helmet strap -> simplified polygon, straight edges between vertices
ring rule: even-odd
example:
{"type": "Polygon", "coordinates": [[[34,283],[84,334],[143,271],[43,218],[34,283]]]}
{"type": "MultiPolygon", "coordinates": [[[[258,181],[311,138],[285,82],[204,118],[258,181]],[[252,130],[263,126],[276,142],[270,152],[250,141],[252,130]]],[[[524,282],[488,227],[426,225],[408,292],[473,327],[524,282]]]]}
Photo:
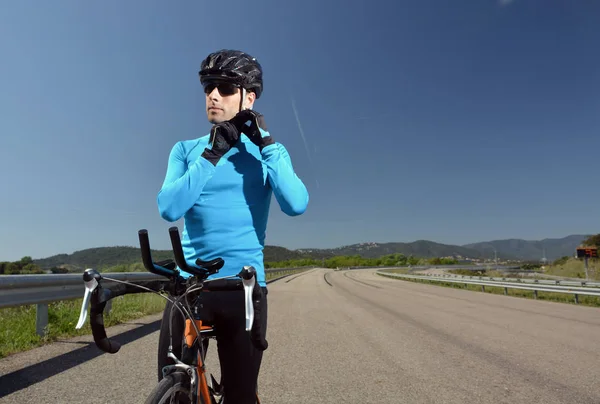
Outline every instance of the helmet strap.
{"type": "Polygon", "coordinates": [[[243,109],[243,102],[247,93],[246,89],[242,87],[240,103],[239,110],[240,113],[243,109]]]}

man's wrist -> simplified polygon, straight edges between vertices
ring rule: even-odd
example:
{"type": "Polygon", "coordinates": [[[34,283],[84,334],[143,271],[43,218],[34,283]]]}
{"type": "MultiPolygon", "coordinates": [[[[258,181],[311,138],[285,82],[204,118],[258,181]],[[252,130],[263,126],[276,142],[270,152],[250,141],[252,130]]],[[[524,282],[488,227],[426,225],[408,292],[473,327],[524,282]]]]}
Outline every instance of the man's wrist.
{"type": "Polygon", "coordinates": [[[222,156],[220,153],[214,152],[216,151],[208,148],[205,148],[205,149],[201,155],[201,157],[202,157],[209,161],[210,161],[215,167],[222,156]]]}
{"type": "Polygon", "coordinates": [[[261,139],[259,148],[261,152],[262,152],[265,147],[275,144],[275,143],[274,139],[270,136],[265,136],[267,137],[262,137],[261,139]]]}

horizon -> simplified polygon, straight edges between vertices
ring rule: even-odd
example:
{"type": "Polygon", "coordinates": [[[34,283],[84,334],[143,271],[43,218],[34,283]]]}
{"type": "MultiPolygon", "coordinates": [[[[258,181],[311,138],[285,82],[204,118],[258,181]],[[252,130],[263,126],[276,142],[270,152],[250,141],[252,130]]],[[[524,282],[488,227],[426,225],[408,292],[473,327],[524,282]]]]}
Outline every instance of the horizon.
{"type": "Polygon", "coordinates": [[[561,238],[565,234],[596,234],[600,226],[597,210],[600,189],[581,180],[593,170],[600,143],[600,55],[598,51],[600,2],[562,2],[554,0],[455,0],[452,4],[421,0],[383,1],[374,5],[356,0],[339,5],[312,0],[284,5],[273,0],[252,4],[252,14],[265,20],[249,29],[247,17],[241,11],[249,5],[239,0],[217,3],[139,1],[98,3],[58,0],[54,2],[6,2],[0,14],[0,42],[3,52],[0,134],[0,181],[4,198],[0,199],[0,260],[17,261],[24,256],[45,257],[106,245],[137,246],[137,230],[147,228],[153,249],[170,249],[168,228],[184,221],[168,223],[159,216],[156,199],[165,176],[169,153],[176,142],[205,136],[210,130],[197,71],[206,54],[222,48],[241,49],[256,57],[264,68],[265,90],[254,109],[264,114],[271,135],[288,149],[294,170],[307,187],[310,199],[304,215],[286,217],[273,197],[265,243],[290,249],[333,248],[365,242],[409,242],[424,240],[460,246],[485,240],[561,238]]]}
{"type": "MultiPolygon", "coordinates": [[[[582,234],[570,234],[563,237],[548,237],[540,239],[507,238],[476,241],[464,244],[460,244],[444,243],[429,239],[418,239],[411,241],[368,241],[342,245],[335,247],[311,247],[289,248],[284,246],[272,244],[265,244],[265,247],[282,247],[291,251],[304,250],[321,250],[338,249],[363,244],[383,244],[396,243],[409,244],[421,241],[437,243],[444,245],[463,247],[468,248],[468,244],[490,243],[514,240],[518,240],[528,242],[542,242],[548,240],[559,240],[577,236],[578,237],[589,237],[591,234],[580,233],[582,234]]],[[[34,260],[39,260],[51,258],[60,255],[72,255],[78,252],[94,249],[107,248],[140,248],[139,245],[105,245],[101,246],[89,247],[66,252],[60,252],[41,257],[30,256],[34,260]]],[[[168,251],[172,248],[157,248],[153,246],[151,241],[151,250],[159,250],[168,251]]],[[[0,262],[5,262],[10,260],[4,260],[0,258],[0,262]]],[[[11,261],[17,261],[24,257],[20,257],[16,260],[11,261]]]]}

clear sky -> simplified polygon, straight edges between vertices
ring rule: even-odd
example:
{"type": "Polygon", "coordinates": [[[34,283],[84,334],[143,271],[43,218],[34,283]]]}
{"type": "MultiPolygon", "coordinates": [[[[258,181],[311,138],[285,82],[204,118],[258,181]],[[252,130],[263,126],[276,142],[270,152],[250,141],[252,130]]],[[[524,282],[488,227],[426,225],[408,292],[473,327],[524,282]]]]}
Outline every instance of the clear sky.
{"type": "Polygon", "coordinates": [[[366,241],[412,241],[420,239],[456,244],[504,238],[535,239],[600,232],[600,195],[597,177],[600,140],[600,1],[499,0],[279,1],[202,1],[108,0],[99,2],[19,0],[0,4],[0,186],[0,260],[16,260],[27,254],[37,258],[98,246],[137,245],[137,229],[148,228],[154,248],[169,248],[168,223],[159,217],[155,199],[164,178],[169,151],[176,141],[204,136],[209,130],[197,72],[202,58],[220,48],[242,49],[257,57],[264,67],[265,92],[254,108],[264,114],[273,137],[289,149],[296,173],[303,179],[311,195],[307,212],[299,217],[285,217],[274,199],[266,243],[290,248],[331,247],[366,241]]]}

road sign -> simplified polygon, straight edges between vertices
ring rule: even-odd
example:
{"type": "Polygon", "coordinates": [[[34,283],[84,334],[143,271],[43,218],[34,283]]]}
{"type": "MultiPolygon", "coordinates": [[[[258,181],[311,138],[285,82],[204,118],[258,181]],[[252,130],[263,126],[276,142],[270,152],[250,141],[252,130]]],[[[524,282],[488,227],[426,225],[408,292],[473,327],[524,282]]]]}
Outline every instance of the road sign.
{"type": "Polygon", "coordinates": [[[582,246],[577,248],[577,258],[598,258],[598,254],[597,247],[595,246],[582,246]]]}

